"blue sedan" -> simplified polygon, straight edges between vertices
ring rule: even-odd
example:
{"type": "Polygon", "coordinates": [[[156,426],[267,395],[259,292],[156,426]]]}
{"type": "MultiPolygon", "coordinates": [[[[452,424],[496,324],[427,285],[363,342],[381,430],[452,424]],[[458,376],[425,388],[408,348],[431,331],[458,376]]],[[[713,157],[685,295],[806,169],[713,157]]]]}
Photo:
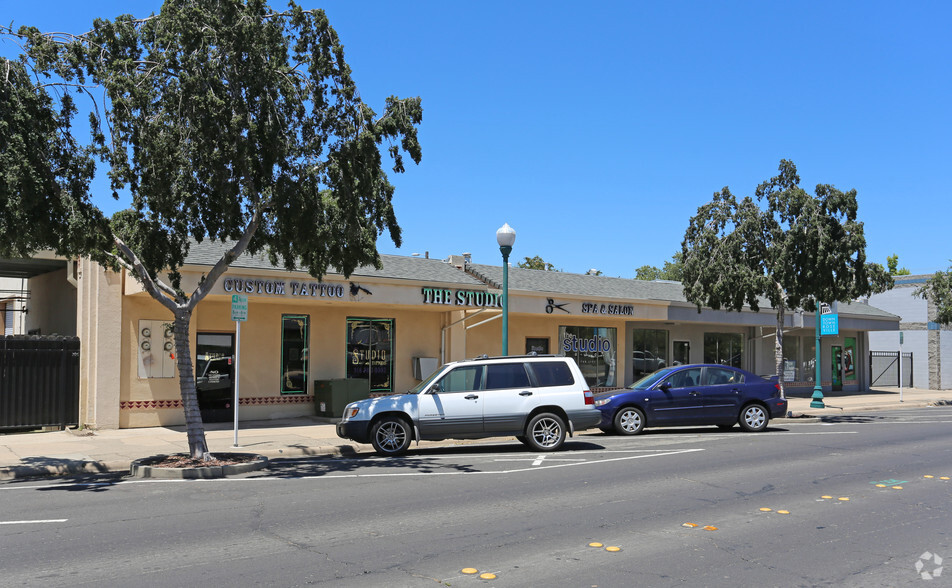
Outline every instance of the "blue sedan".
{"type": "Polygon", "coordinates": [[[639,434],[646,427],[712,425],[727,429],[738,423],[746,431],[756,432],[765,429],[770,419],[786,415],[787,400],[780,397],[780,390],[775,377],[767,379],[741,369],[715,364],[694,364],[663,368],[644,377],[625,389],[604,392],[595,396],[595,405],[601,412],[600,428],[604,431],[627,435],[639,434]]]}

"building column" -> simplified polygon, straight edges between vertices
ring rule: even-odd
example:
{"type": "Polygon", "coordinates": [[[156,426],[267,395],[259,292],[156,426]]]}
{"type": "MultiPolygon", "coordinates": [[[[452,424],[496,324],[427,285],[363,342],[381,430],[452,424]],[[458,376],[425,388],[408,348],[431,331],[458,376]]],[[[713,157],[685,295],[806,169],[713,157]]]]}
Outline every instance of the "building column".
{"type": "Polygon", "coordinates": [[[79,261],[79,270],[77,278],[77,333],[81,342],[80,371],[80,425],[96,429],[119,429],[119,416],[122,348],[122,274],[109,271],[89,259],[84,258],[79,261]]]}

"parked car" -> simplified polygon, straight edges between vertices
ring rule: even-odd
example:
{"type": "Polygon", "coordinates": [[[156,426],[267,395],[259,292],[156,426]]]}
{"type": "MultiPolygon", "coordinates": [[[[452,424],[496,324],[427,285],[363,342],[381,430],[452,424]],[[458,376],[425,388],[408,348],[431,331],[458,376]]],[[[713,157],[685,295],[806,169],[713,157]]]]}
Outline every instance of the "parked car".
{"type": "Polygon", "coordinates": [[[657,357],[647,350],[634,350],[632,356],[632,364],[634,372],[649,373],[653,372],[661,368],[666,367],[666,363],[664,359],[657,357]]]}
{"type": "Polygon", "coordinates": [[[780,389],[775,377],[767,379],[741,369],[713,364],[691,364],[664,368],[646,376],[625,389],[596,394],[595,404],[602,416],[599,426],[603,431],[627,435],[639,434],[646,427],[701,425],[716,425],[727,430],[737,423],[746,431],[763,431],[770,419],[783,416],[787,409],[787,400],[780,397],[780,389]]]}
{"type": "Polygon", "coordinates": [[[445,364],[414,388],[403,394],[362,400],[348,404],[337,428],[338,436],[361,443],[371,443],[378,454],[389,456],[404,453],[412,440],[470,439],[503,436],[513,436],[535,451],[554,451],[561,447],[565,439],[576,431],[596,427],[602,415],[594,406],[594,397],[574,360],[566,356],[534,356],[484,357],[445,364]]]}

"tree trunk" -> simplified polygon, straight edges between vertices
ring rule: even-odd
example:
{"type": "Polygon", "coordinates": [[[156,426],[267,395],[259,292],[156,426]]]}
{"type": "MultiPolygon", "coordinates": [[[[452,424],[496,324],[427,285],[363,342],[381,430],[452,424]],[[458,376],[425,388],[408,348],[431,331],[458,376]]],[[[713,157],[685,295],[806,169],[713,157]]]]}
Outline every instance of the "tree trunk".
{"type": "Polygon", "coordinates": [[[184,408],[189,452],[192,458],[206,460],[212,459],[206,443],[204,427],[197,399],[196,385],[190,347],[189,336],[190,310],[179,309],[175,313],[174,334],[176,354],[176,363],[179,373],[181,395],[184,408]]]}

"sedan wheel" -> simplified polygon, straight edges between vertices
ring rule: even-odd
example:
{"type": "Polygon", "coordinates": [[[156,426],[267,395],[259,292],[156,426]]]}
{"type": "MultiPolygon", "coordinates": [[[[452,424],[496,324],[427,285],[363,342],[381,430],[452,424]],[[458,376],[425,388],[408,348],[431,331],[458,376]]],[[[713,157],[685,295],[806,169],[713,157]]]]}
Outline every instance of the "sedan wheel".
{"type": "Polygon", "coordinates": [[[406,421],[398,417],[387,417],[374,424],[371,430],[371,443],[378,454],[385,456],[395,456],[404,453],[410,444],[411,437],[410,428],[406,421]]]}
{"type": "Polygon", "coordinates": [[[641,433],[645,424],[645,420],[643,412],[639,409],[634,407],[624,407],[617,412],[614,418],[614,428],[617,433],[623,435],[635,435],[641,433]]]}
{"type": "Polygon", "coordinates": [[[751,432],[759,432],[766,428],[768,421],[768,416],[764,407],[758,404],[751,404],[744,407],[741,412],[739,423],[742,429],[751,432]]]}
{"type": "Polygon", "coordinates": [[[526,429],[526,445],[538,451],[555,451],[561,447],[566,437],[566,427],[562,418],[555,414],[549,413],[540,413],[530,420],[526,429]]]}

